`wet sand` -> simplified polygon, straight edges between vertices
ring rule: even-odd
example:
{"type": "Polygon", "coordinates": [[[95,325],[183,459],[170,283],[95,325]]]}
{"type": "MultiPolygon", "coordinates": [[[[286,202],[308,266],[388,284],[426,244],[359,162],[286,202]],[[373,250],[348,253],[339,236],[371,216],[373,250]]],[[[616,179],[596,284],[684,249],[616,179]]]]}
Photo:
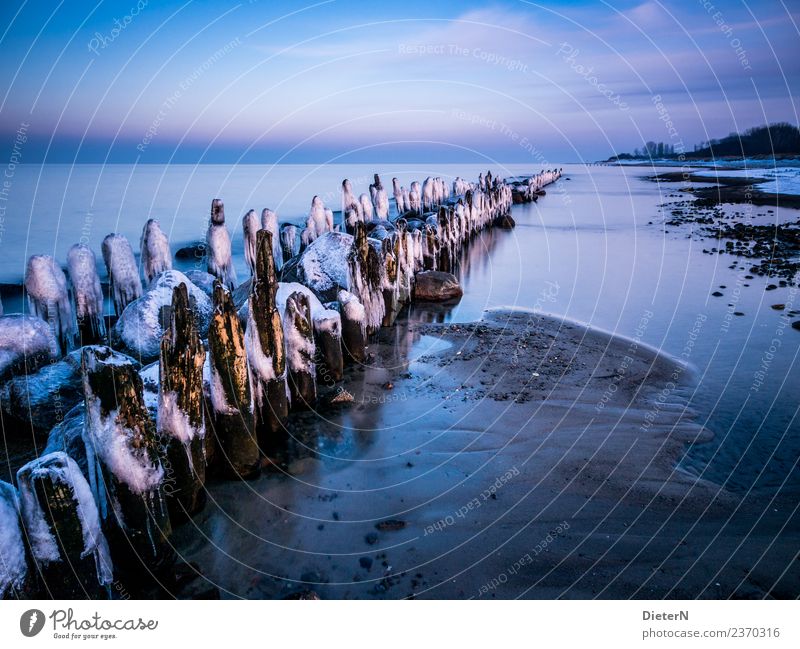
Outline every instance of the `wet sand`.
{"type": "Polygon", "coordinates": [[[354,403],[293,418],[287,453],[255,481],[210,484],[207,508],[175,533],[173,541],[182,558],[198,564],[204,579],[220,588],[223,597],[280,598],[311,591],[322,598],[594,598],[795,597],[800,590],[800,564],[797,560],[797,495],[740,497],[674,468],[686,445],[710,437],[686,412],[682,396],[693,383],[690,369],[641,345],[551,317],[520,311],[495,311],[472,325],[408,323],[383,331],[366,366],[348,371],[342,387],[354,395],[354,403]]]}

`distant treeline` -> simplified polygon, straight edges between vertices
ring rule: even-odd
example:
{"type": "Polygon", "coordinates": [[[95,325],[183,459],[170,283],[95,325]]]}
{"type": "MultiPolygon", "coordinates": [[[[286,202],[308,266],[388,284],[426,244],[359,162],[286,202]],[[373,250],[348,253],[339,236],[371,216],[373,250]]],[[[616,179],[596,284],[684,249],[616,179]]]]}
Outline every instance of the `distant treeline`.
{"type": "Polygon", "coordinates": [[[676,158],[683,154],[686,159],[733,157],[800,156],[800,129],[792,124],[783,122],[751,128],[741,133],[731,133],[726,137],[696,144],[692,152],[677,151],[671,144],[660,142],[647,142],[642,149],[635,149],[633,153],[624,153],[612,157],[608,161],[631,159],[676,158]]]}

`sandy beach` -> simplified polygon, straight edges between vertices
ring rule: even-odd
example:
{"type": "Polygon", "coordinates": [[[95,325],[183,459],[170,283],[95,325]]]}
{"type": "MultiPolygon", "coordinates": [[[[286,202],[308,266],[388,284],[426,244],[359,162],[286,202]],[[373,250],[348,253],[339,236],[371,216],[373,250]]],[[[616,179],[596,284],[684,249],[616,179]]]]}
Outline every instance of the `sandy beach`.
{"type": "Polygon", "coordinates": [[[480,323],[461,325],[413,324],[401,345],[385,338],[370,346],[372,356],[366,367],[350,371],[343,386],[356,400],[343,411],[323,412],[301,421],[282,461],[256,481],[211,485],[208,507],[172,537],[179,554],[204,572],[197,584],[218,586],[223,597],[286,597],[311,592],[322,598],[665,598],[790,597],[797,592],[800,570],[790,532],[797,522],[796,503],[752,497],[741,498],[674,468],[685,446],[709,437],[686,410],[679,392],[693,381],[691,369],[636,342],[528,311],[488,312],[480,323]],[[413,340],[430,350],[415,359],[404,358],[413,340]]]}

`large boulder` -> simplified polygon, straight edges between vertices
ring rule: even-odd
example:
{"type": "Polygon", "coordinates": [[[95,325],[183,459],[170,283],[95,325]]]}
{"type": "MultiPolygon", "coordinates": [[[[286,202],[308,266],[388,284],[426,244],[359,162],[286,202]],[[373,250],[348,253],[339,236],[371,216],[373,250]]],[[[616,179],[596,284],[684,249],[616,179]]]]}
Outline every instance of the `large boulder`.
{"type": "Polygon", "coordinates": [[[156,360],[159,356],[161,338],[171,319],[172,295],[174,288],[184,282],[188,289],[190,305],[195,315],[195,320],[201,337],[206,337],[212,310],[211,301],[204,291],[191,282],[184,273],[174,270],[169,270],[156,277],[145,294],[127,306],[112,330],[112,345],[143,363],[156,360]]]}
{"type": "Polygon", "coordinates": [[[14,377],[0,387],[0,403],[3,413],[30,424],[37,432],[45,433],[61,421],[69,410],[83,399],[80,349],[69,354],[59,362],[46,365],[30,375],[14,377]]]}
{"type": "Polygon", "coordinates": [[[462,297],[463,291],[456,277],[450,273],[438,271],[423,271],[416,273],[415,278],[414,296],[416,300],[438,302],[458,299],[462,297]]]}
{"type": "Polygon", "coordinates": [[[284,271],[283,282],[295,281],[310,288],[322,302],[335,301],[339,290],[349,290],[349,270],[348,259],[353,246],[353,236],[342,232],[328,232],[319,237],[310,244],[299,257],[293,271],[294,277],[289,276],[288,271],[284,271]]]}
{"type": "Polygon", "coordinates": [[[15,314],[0,317],[0,380],[16,375],[22,375],[33,372],[43,365],[58,357],[59,353],[59,345],[48,323],[36,317],[19,314],[15,314]]]}

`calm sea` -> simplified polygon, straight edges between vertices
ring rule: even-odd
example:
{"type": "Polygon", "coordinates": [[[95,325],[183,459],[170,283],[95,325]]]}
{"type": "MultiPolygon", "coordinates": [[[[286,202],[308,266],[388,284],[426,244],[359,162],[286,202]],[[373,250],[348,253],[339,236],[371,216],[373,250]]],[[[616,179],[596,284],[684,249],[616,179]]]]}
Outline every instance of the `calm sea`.
{"type": "MultiPolygon", "coordinates": [[[[486,307],[507,306],[534,308],[564,316],[646,343],[690,364],[695,383],[683,392],[702,422],[716,435],[713,441],[689,449],[681,467],[737,491],[759,489],[767,493],[800,486],[800,423],[797,416],[800,405],[800,331],[792,330],[784,314],[769,307],[780,302],[800,309],[800,294],[789,287],[765,292],[766,278],[745,279],[750,265],[745,261],[729,268],[739,258],[702,252],[717,244],[693,235],[690,226],[665,227],[661,204],[676,200],[675,188],[641,180],[651,169],[564,165],[565,178],[536,204],[514,207],[515,230],[485,233],[460,269],[466,294],[460,304],[440,318],[465,322],[479,318],[486,307]],[[724,297],[710,296],[719,289],[724,297]]],[[[144,220],[157,217],[175,248],[204,237],[211,198],[224,199],[240,278],[247,276],[242,254],[241,217],[249,208],[272,207],[283,221],[301,222],[315,193],[334,209],[339,209],[341,179],[349,177],[357,193],[365,192],[376,170],[391,193],[391,178],[397,176],[405,186],[429,175],[475,179],[483,165],[419,165],[141,166],[124,165],[18,166],[11,182],[0,240],[0,283],[20,282],[28,255],[47,252],[64,261],[68,247],[79,241],[88,242],[99,256],[101,239],[113,230],[127,235],[136,249],[144,220]]],[[[501,177],[539,170],[526,164],[492,168],[501,177]]],[[[760,222],[798,217],[754,208],[760,222]]],[[[7,313],[22,307],[12,299],[4,304],[7,313]]]]}

